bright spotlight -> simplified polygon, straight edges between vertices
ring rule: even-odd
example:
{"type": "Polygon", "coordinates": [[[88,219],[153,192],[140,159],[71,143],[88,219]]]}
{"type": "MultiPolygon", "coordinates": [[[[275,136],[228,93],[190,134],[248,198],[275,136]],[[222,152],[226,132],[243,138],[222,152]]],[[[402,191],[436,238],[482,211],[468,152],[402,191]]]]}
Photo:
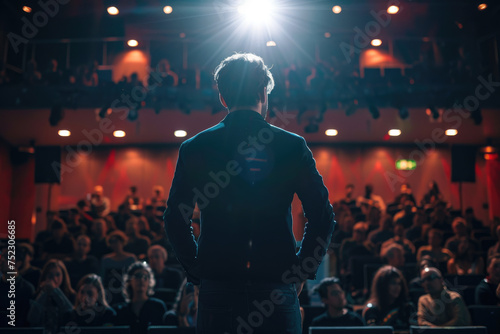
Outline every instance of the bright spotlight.
{"type": "Polygon", "coordinates": [[[487,8],[487,4],[486,3],[482,3],[478,5],[478,10],[482,11],[486,9],[487,8]]]}
{"type": "Polygon", "coordinates": [[[456,136],[458,133],[457,129],[447,129],[445,132],[446,135],[449,136],[456,136]]]}
{"type": "Polygon", "coordinates": [[[392,5],[388,7],[387,12],[387,13],[391,14],[395,14],[399,12],[399,7],[394,5],[392,5]]]}
{"type": "Polygon", "coordinates": [[[165,6],[163,9],[164,13],[167,14],[171,14],[173,12],[173,8],[170,6],[165,6]]]}
{"type": "Polygon", "coordinates": [[[62,137],[69,137],[71,134],[72,133],[68,130],[62,130],[62,129],[58,131],[58,135],[62,137]]]}
{"type": "Polygon", "coordinates": [[[119,12],[118,8],[114,6],[112,6],[107,8],[107,11],[109,15],[117,15],[119,12]]]}
{"type": "Polygon", "coordinates": [[[374,39],[371,41],[371,45],[376,47],[381,45],[382,43],[383,42],[379,39],[374,39]]]}
{"type": "Polygon", "coordinates": [[[119,137],[117,138],[125,137],[126,133],[122,130],[117,130],[113,132],[114,137],[119,137]]]}
{"type": "Polygon", "coordinates": [[[270,42],[269,40],[266,44],[266,46],[271,47],[272,47],[276,46],[276,42],[271,40],[270,42]]]}
{"type": "Polygon", "coordinates": [[[176,130],[174,133],[175,137],[185,137],[187,134],[187,132],[183,130],[176,130]]]}
{"type": "Polygon", "coordinates": [[[138,46],[138,42],[137,40],[131,39],[132,40],[128,40],[127,45],[131,47],[135,47],[138,46]]]}
{"type": "Polygon", "coordinates": [[[271,1],[265,0],[247,0],[244,4],[238,7],[238,12],[242,15],[248,20],[257,23],[262,22],[268,20],[272,16],[273,8],[271,1]]]}
{"type": "Polygon", "coordinates": [[[333,6],[332,8],[332,12],[336,14],[339,14],[342,10],[341,6],[335,5],[337,6],[333,6]]]}
{"type": "Polygon", "coordinates": [[[329,129],[325,131],[325,134],[328,136],[336,136],[338,134],[338,130],[334,129],[329,129]]]}
{"type": "Polygon", "coordinates": [[[392,129],[388,131],[389,136],[400,136],[401,134],[401,130],[399,129],[392,129]]]}
{"type": "Polygon", "coordinates": [[[32,8],[28,6],[24,6],[23,5],[22,10],[27,13],[31,13],[32,12],[32,8]]]}

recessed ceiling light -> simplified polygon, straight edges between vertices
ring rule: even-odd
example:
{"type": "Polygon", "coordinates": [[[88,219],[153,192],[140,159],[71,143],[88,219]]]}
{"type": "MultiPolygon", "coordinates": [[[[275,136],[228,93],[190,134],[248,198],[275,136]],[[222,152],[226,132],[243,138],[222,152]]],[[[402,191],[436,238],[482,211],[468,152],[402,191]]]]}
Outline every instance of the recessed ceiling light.
{"type": "Polygon", "coordinates": [[[387,12],[387,13],[391,14],[395,14],[399,12],[399,7],[394,5],[392,5],[388,7],[387,12]]]}
{"type": "Polygon", "coordinates": [[[176,130],[174,133],[175,136],[178,137],[185,137],[187,134],[187,132],[183,130],[176,130]]]}
{"type": "Polygon", "coordinates": [[[325,134],[328,136],[334,136],[338,135],[338,131],[335,129],[329,129],[325,131],[325,134]]]}
{"type": "Polygon", "coordinates": [[[114,6],[111,6],[107,8],[107,11],[109,15],[117,15],[119,12],[118,8],[114,6]]]}
{"type": "Polygon", "coordinates": [[[171,14],[173,12],[173,8],[170,6],[165,6],[163,9],[164,13],[167,14],[171,14]]]}
{"type": "Polygon", "coordinates": [[[117,130],[113,132],[114,137],[119,137],[117,138],[125,137],[126,135],[126,133],[122,130],[117,130]]]}
{"type": "Polygon", "coordinates": [[[131,47],[135,47],[138,46],[138,42],[137,40],[131,39],[132,40],[128,40],[127,45],[131,47]]]}
{"type": "Polygon", "coordinates": [[[457,129],[447,129],[445,132],[446,135],[449,136],[454,136],[458,134],[458,133],[457,129]]]}
{"type": "Polygon", "coordinates": [[[69,137],[71,134],[72,133],[68,130],[62,129],[58,131],[58,135],[62,137],[69,137]]]}
{"type": "Polygon", "coordinates": [[[335,5],[337,6],[333,6],[332,8],[332,12],[336,14],[339,14],[342,10],[341,6],[335,5]]]}
{"type": "Polygon", "coordinates": [[[401,130],[399,129],[392,129],[388,131],[389,136],[397,136],[401,135],[401,130]]]}
{"type": "Polygon", "coordinates": [[[374,39],[371,41],[371,45],[374,46],[380,46],[382,43],[383,42],[379,39],[374,39]]]}

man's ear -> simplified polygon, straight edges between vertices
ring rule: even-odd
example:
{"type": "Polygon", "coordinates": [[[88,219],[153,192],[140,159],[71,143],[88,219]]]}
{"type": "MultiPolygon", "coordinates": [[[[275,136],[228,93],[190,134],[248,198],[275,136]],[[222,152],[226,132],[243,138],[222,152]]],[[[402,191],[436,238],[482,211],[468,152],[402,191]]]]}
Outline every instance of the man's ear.
{"type": "Polygon", "coordinates": [[[219,99],[222,105],[226,108],[228,108],[226,103],[224,99],[220,93],[219,94],[219,99]]]}

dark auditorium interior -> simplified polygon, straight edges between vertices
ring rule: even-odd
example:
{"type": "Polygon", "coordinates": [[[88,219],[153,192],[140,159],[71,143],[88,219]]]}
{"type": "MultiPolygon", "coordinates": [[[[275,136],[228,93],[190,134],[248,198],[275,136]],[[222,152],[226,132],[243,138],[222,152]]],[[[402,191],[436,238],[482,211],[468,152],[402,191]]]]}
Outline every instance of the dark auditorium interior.
{"type": "MultiPolygon", "coordinates": [[[[417,333],[421,334],[500,333],[500,1],[493,0],[81,0],[1,0],[0,7],[0,333],[195,333],[199,289],[189,281],[165,233],[163,218],[181,143],[224,119],[229,112],[221,105],[213,70],[225,58],[238,51],[261,55],[274,77],[275,86],[268,98],[267,122],[305,138],[329,193],[337,224],[315,280],[309,280],[299,297],[303,333],[417,333]],[[129,304],[136,296],[134,280],[147,280],[149,289],[142,310],[133,312],[129,304]]],[[[307,220],[297,195],[292,201],[293,233],[299,249],[307,220]]],[[[200,236],[200,209],[195,209],[192,219],[193,235],[200,236]]],[[[259,333],[250,328],[237,333],[259,333]]]]}

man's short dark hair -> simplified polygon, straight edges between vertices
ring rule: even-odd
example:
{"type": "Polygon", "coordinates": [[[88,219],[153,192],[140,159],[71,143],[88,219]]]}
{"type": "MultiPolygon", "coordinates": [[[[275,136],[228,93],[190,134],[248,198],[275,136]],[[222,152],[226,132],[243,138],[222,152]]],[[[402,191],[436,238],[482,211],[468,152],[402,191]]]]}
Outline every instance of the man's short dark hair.
{"type": "Polygon", "coordinates": [[[328,297],[328,286],[333,286],[331,285],[338,284],[340,287],[340,282],[339,278],[335,277],[327,277],[323,279],[322,279],[320,283],[314,288],[314,291],[317,291],[321,299],[327,299],[328,297]]]}
{"type": "Polygon", "coordinates": [[[274,80],[271,73],[261,57],[251,53],[236,53],[222,61],[216,68],[214,72],[214,79],[218,87],[220,93],[229,109],[236,106],[255,106],[259,100],[259,95],[265,87],[268,95],[274,87],[274,80]]]}

